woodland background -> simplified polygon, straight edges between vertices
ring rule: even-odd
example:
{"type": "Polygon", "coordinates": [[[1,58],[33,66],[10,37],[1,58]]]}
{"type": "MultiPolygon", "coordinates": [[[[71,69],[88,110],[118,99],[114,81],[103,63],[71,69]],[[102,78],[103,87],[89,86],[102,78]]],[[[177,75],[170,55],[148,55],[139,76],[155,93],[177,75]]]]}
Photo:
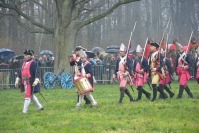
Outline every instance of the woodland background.
{"type": "Polygon", "coordinates": [[[55,0],[0,0],[0,47],[9,48],[13,50],[19,55],[25,49],[33,49],[37,55],[42,50],[47,49],[51,50],[55,53],[56,63],[57,66],[67,66],[64,62],[75,46],[80,45],[89,49],[98,46],[106,49],[106,47],[113,44],[119,46],[122,42],[127,44],[129,39],[130,33],[133,29],[133,25],[137,20],[137,25],[132,39],[133,45],[132,49],[135,49],[137,44],[139,44],[144,47],[144,44],[147,37],[152,37],[156,42],[160,41],[164,30],[170,17],[171,19],[171,28],[168,42],[171,43],[174,38],[178,38],[179,42],[184,45],[187,45],[192,29],[194,32],[193,36],[197,39],[199,38],[199,0],[61,0],[63,1],[55,0]]]}

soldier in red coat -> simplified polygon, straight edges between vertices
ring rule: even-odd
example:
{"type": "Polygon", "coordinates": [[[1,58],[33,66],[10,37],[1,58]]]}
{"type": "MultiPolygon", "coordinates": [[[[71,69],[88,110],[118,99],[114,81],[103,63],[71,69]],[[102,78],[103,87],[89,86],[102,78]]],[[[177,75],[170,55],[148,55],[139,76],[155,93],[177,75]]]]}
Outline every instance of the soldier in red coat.
{"type": "Polygon", "coordinates": [[[34,62],[34,52],[31,50],[25,50],[24,53],[24,61],[22,65],[21,70],[15,82],[15,86],[18,86],[21,82],[21,92],[25,92],[24,98],[25,97],[24,105],[22,113],[27,113],[29,105],[31,101],[32,100],[36,105],[39,111],[44,109],[42,105],[40,103],[37,98],[34,94],[35,93],[40,92],[39,68],[38,64],[35,60],[34,62]]]}
{"type": "Polygon", "coordinates": [[[124,95],[125,93],[129,98],[131,103],[132,101],[133,103],[134,99],[130,93],[127,87],[127,83],[128,84],[131,86],[132,86],[132,82],[131,78],[132,72],[132,61],[126,54],[126,50],[127,52],[125,45],[122,43],[120,47],[120,56],[117,60],[116,63],[115,74],[114,72],[113,77],[114,81],[116,77],[117,77],[119,85],[120,91],[120,98],[118,102],[118,103],[122,103],[124,95]]]}
{"type": "MultiPolygon", "coordinates": [[[[80,46],[77,46],[75,49],[75,54],[71,55],[70,58],[70,66],[74,66],[76,68],[74,74],[81,73],[81,69],[80,69],[82,64],[82,60],[80,58],[80,52],[82,48],[82,50],[86,50],[86,49],[80,46]]],[[[90,104],[92,102],[86,97],[88,96],[84,95],[84,99],[86,103],[86,104],[90,104]]],[[[79,101],[79,96],[78,94],[77,101],[79,101]]]]}
{"type": "Polygon", "coordinates": [[[142,94],[142,93],[145,94],[145,95],[150,101],[150,96],[152,95],[143,88],[144,83],[148,82],[147,81],[147,74],[148,68],[147,63],[148,63],[146,58],[141,56],[143,56],[143,54],[142,49],[140,45],[137,45],[136,52],[137,56],[134,61],[133,66],[134,78],[134,82],[136,87],[138,91],[138,96],[136,100],[136,101],[141,100],[142,94]]]}
{"type": "Polygon", "coordinates": [[[151,78],[151,82],[153,90],[153,97],[151,101],[153,102],[156,100],[157,94],[157,92],[158,90],[163,97],[165,95],[163,91],[163,88],[157,88],[157,86],[159,82],[160,79],[162,79],[162,72],[163,58],[161,54],[160,54],[158,50],[159,46],[157,43],[151,43],[150,46],[151,44],[150,50],[151,48],[151,54],[148,60],[148,65],[150,69],[148,70],[150,71],[149,74],[151,78]]]}
{"type": "Polygon", "coordinates": [[[177,98],[182,98],[183,91],[185,90],[190,97],[193,98],[193,96],[187,84],[187,82],[191,77],[189,71],[190,68],[192,63],[191,60],[191,59],[190,55],[186,53],[188,47],[187,46],[181,47],[179,54],[176,59],[176,74],[178,75],[179,79],[179,83],[180,87],[179,88],[179,92],[177,98]]]}
{"type": "Polygon", "coordinates": [[[195,53],[198,47],[199,47],[199,43],[198,45],[195,37],[192,37],[191,40],[190,44],[188,45],[189,47],[188,46],[188,51],[192,53],[195,53]]]}

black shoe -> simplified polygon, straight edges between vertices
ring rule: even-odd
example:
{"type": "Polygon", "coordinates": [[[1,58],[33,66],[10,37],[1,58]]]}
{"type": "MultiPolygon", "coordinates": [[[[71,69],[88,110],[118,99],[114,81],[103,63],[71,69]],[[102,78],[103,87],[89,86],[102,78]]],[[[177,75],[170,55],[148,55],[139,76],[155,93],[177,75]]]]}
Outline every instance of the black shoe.
{"type": "Polygon", "coordinates": [[[152,99],[151,102],[155,102],[155,99],[152,99]]]}
{"type": "Polygon", "coordinates": [[[131,100],[130,98],[130,102],[134,102],[136,101],[132,98],[131,100]]]}
{"type": "Polygon", "coordinates": [[[159,99],[163,99],[163,98],[162,94],[159,94],[159,99]]]}
{"type": "Polygon", "coordinates": [[[139,101],[142,100],[138,98],[134,101],[139,101]]]}
{"type": "Polygon", "coordinates": [[[145,97],[148,97],[146,98],[150,100],[151,95],[150,93],[145,97]]]}
{"type": "Polygon", "coordinates": [[[168,95],[164,93],[164,98],[162,99],[167,99],[168,97],[168,95]]]}
{"type": "Polygon", "coordinates": [[[40,111],[44,110],[43,106],[40,110],[39,108],[38,111],[40,111]]]}
{"type": "Polygon", "coordinates": [[[173,93],[171,93],[170,98],[173,98],[175,94],[173,93]]]}
{"type": "Polygon", "coordinates": [[[183,97],[177,96],[176,99],[181,99],[183,97]]]}

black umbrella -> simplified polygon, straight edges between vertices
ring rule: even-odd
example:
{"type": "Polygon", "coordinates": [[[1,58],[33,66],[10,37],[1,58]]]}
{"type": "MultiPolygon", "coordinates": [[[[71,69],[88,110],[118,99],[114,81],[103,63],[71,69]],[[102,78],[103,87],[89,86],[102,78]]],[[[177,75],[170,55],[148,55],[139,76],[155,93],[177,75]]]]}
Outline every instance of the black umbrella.
{"type": "Polygon", "coordinates": [[[107,48],[106,53],[118,53],[119,51],[119,49],[108,49],[107,48]]]}
{"type": "Polygon", "coordinates": [[[24,59],[24,55],[20,54],[22,55],[17,55],[12,58],[14,58],[18,60],[24,59]]]}
{"type": "Polygon", "coordinates": [[[6,59],[6,60],[10,60],[11,58],[15,56],[15,52],[10,49],[5,48],[1,48],[3,49],[0,49],[0,57],[2,57],[6,59]]]}
{"type": "Polygon", "coordinates": [[[118,49],[119,51],[120,47],[116,45],[109,45],[111,46],[107,46],[107,50],[110,49],[118,49]]]}
{"type": "Polygon", "coordinates": [[[120,48],[119,46],[115,45],[109,45],[111,46],[107,46],[106,51],[106,53],[118,53],[120,48]]]}
{"type": "Polygon", "coordinates": [[[94,58],[95,56],[95,54],[91,51],[85,51],[87,55],[88,58],[94,58]]]}
{"type": "Polygon", "coordinates": [[[136,55],[136,50],[131,50],[133,51],[129,51],[129,55],[130,54],[136,55]]]}
{"type": "Polygon", "coordinates": [[[100,47],[99,47],[95,47],[91,49],[91,52],[96,53],[101,53],[106,51],[102,48],[100,47]]]}
{"type": "Polygon", "coordinates": [[[40,52],[40,55],[51,55],[52,57],[53,53],[49,50],[44,50],[40,52]]]}

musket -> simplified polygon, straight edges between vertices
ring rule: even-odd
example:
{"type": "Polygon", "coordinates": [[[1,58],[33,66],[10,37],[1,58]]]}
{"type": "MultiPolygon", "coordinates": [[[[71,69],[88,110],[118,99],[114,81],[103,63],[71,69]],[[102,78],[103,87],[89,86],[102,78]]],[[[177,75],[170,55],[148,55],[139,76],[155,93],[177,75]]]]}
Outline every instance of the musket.
{"type": "Polygon", "coordinates": [[[193,30],[192,30],[189,40],[188,44],[188,48],[186,50],[186,55],[188,51],[188,50],[191,40],[193,34],[193,30]]]}
{"type": "MultiPolygon", "coordinates": [[[[134,33],[137,22],[137,20],[134,25],[133,31],[131,32],[129,41],[126,53],[125,58],[125,63],[124,63],[126,67],[126,70],[128,70],[127,61],[128,56],[130,48],[131,48],[131,42],[133,33],[134,33]]],[[[131,83],[133,83],[131,78],[129,73],[128,76],[128,77],[131,83]]],[[[134,93],[133,87],[130,85],[129,85],[131,88],[134,93]]]]}
{"type": "Polygon", "coordinates": [[[161,48],[161,45],[164,39],[165,34],[170,22],[170,17],[167,23],[166,28],[165,28],[160,42],[158,51],[159,55],[159,65],[160,63],[160,54],[161,50],[160,52],[161,48]]]}
{"type": "Polygon", "coordinates": [[[185,64],[189,64],[186,62],[186,58],[188,51],[191,40],[193,33],[193,29],[192,31],[188,42],[188,46],[186,50],[184,58],[182,58],[182,59],[184,63],[185,64]]]}
{"type": "Polygon", "coordinates": [[[137,20],[134,25],[133,31],[131,32],[129,41],[126,54],[125,59],[125,65],[127,63],[127,59],[129,52],[129,51],[131,47],[131,42],[133,33],[134,33],[137,22],[137,20]]]}
{"type": "MultiPolygon", "coordinates": [[[[129,51],[131,43],[132,33],[131,31],[128,47],[127,50],[125,57],[125,63],[124,63],[126,67],[126,70],[128,70],[127,61],[129,51]]],[[[129,73],[128,75],[127,75],[131,83],[133,83],[131,78],[129,73]]],[[[134,92],[133,88],[129,83],[129,85],[131,88],[133,92],[134,92]]],[[[135,22],[135,24],[136,24],[136,23],[135,22]]],[[[134,27],[135,29],[135,26],[134,27]]]]}
{"type": "Polygon", "coordinates": [[[145,49],[146,51],[146,47],[148,40],[148,36],[145,43],[144,51],[141,59],[141,64],[142,62],[144,57],[145,49]]]}
{"type": "MultiPolygon", "coordinates": [[[[165,72],[165,76],[167,76],[166,73],[166,67],[165,69],[166,61],[167,52],[168,44],[168,38],[170,34],[171,24],[170,25],[169,32],[167,33],[167,37],[165,42],[166,44],[165,52],[164,59],[163,68],[165,72]]],[[[165,83],[164,79],[163,82],[165,83]]],[[[169,74],[171,77],[170,73],[169,74]]]]}
{"type": "Polygon", "coordinates": [[[171,23],[170,25],[169,32],[167,34],[166,43],[165,41],[166,45],[165,54],[165,59],[167,55],[168,44],[168,40],[170,33],[171,27],[171,23]]]}
{"type": "MultiPolygon", "coordinates": [[[[148,41],[148,36],[145,42],[145,47],[144,47],[144,51],[141,59],[140,64],[142,66],[142,62],[144,57],[144,54],[146,49],[146,46],[148,41]]],[[[150,85],[149,81],[147,80],[147,83],[149,87],[152,90],[151,86],[150,85]]],[[[137,72],[138,73],[138,72],[137,72]]],[[[144,75],[144,74],[143,74],[144,75]]],[[[144,77],[144,76],[143,77],[144,77]]]]}
{"type": "MultiPolygon", "coordinates": [[[[158,52],[159,55],[158,60],[158,65],[160,65],[160,61],[161,49],[161,45],[164,39],[165,34],[170,22],[170,17],[167,23],[166,28],[165,28],[160,42],[158,52]]],[[[162,79],[160,75],[161,80],[165,81],[164,80],[163,77],[162,79]]]]}

